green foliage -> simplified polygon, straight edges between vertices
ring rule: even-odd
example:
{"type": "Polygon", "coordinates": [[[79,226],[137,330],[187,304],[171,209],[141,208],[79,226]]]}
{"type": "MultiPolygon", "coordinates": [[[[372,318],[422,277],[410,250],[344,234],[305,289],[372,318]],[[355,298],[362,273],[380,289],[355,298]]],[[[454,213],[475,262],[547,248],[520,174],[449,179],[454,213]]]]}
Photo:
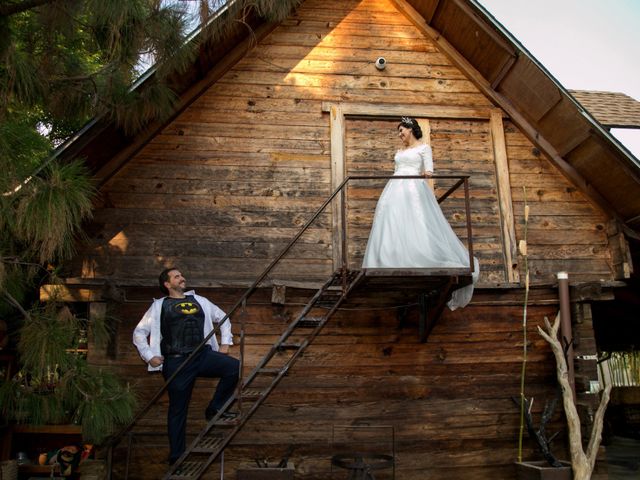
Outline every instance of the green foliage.
{"type": "Polygon", "coordinates": [[[132,418],[137,401],[135,395],[129,386],[123,387],[117,377],[110,373],[97,368],[86,367],[75,370],[72,375],[66,375],[60,386],[73,395],[70,399],[73,406],[73,417],[75,422],[81,424],[83,429],[83,437],[85,441],[101,444],[109,435],[113,434],[118,425],[124,424],[132,418]]]}
{"type": "Polygon", "coordinates": [[[66,307],[60,309],[54,304],[47,304],[44,308],[32,309],[30,313],[30,319],[25,322],[20,332],[18,350],[23,368],[31,377],[31,382],[45,385],[49,383],[54,383],[58,380],[60,370],[67,371],[73,366],[73,356],[69,355],[66,350],[73,347],[73,341],[80,327],[78,320],[66,307]]]}
{"type": "Polygon", "coordinates": [[[107,308],[107,312],[101,316],[93,315],[89,324],[88,336],[90,341],[99,348],[104,348],[107,346],[113,335],[115,330],[115,326],[120,320],[111,313],[107,308]]]}
{"type": "Polygon", "coordinates": [[[640,351],[632,349],[628,351],[623,351],[603,352],[599,355],[598,364],[600,372],[600,378],[605,386],[609,385],[621,387],[636,386],[640,386],[640,351]]]}
{"type": "Polygon", "coordinates": [[[77,352],[79,333],[83,326],[82,321],[70,312],[68,308],[54,303],[49,303],[45,307],[32,309],[20,332],[19,349],[21,369],[13,379],[0,383],[0,407],[4,417],[17,422],[34,424],[75,422],[82,425],[84,441],[100,444],[120,426],[132,418],[137,404],[137,399],[129,386],[124,386],[113,373],[89,366],[83,355],[77,352]]]}
{"type": "MultiPolygon", "coordinates": [[[[42,159],[49,155],[51,148],[51,142],[37,131],[40,113],[29,110],[7,112],[4,121],[0,121],[0,153],[0,167],[3,173],[0,177],[0,193],[7,192],[16,186],[16,179],[25,179],[34,172],[42,159]]],[[[6,204],[10,199],[6,195],[1,195],[0,200],[6,204]]],[[[0,217],[0,226],[3,226],[4,219],[0,217]]]]}
{"type": "Polygon", "coordinates": [[[69,256],[73,250],[74,239],[79,230],[82,220],[90,216],[92,209],[92,199],[94,191],[85,168],[78,160],[68,164],[50,163],[42,176],[36,177],[23,188],[16,205],[15,236],[27,246],[26,250],[40,263],[69,256]]]}
{"type": "MultiPolygon", "coordinates": [[[[86,359],[73,352],[81,322],[66,309],[53,302],[43,307],[36,303],[38,285],[51,281],[57,264],[71,255],[83,221],[90,217],[95,192],[81,160],[59,162],[55,150],[92,117],[112,121],[127,134],[134,134],[154,120],[163,120],[173,113],[178,98],[169,86],[193,63],[202,45],[209,45],[230,28],[237,28],[251,12],[276,21],[285,17],[301,0],[239,0],[228,3],[229,12],[211,23],[208,16],[226,2],[219,0],[200,0],[201,21],[209,25],[197,40],[185,41],[189,16],[179,0],[59,0],[48,2],[0,2],[0,170],[0,299],[0,315],[18,330],[19,373],[10,381],[0,382],[0,410],[12,421],[39,423],[80,422],[86,439],[100,444],[116,425],[132,418],[136,401],[130,389],[120,384],[112,373],[88,367],[86,359]],[[156,66],[141,78],[142,61],[156,66]]],[[[97,342],[104,342],[110,336],[107,319],[93,319],[89,329],[97,342]]]]}
{"type": "Polygon", "coordinates": [[[9,16],[6,21],[8,37],[4,50],[0,72],[0,92],[3,96],[5,111],[13,104],[30,107],[39,106],[52,122],[68,119],[80,119],[84,120],[110,110],[118,101],[112,94],[129,88],[137,73],[135,67],[142,55],[152,53],[155,59],[167,65],[168,70],[176,71],[176,66],[186,64],[179,56],[183,54],[185,15],[178,7],[151,0],[74,1],[52,2],[9,16]]]}

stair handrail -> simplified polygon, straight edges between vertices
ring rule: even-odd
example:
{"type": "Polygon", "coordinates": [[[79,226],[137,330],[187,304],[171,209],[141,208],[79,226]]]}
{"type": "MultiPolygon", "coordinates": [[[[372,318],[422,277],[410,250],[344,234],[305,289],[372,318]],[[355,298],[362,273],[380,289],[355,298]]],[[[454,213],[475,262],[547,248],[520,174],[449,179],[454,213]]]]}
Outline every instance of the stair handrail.
{"type": "MultiPolygon", "coordinates": [[[[426,177],[419,175],[355,175],[346,177],[335,189],[307,222],[302,226],[298,232],[275,258],[270,263],[248,288],[234,305],[225,315],[221,321],[214,325],[213,329],[164,383],[145,405],[134,417],[130,422],[108,440],[105,445],[109,450],[109,457],[112,449],[154,405],[166,390],[171,381],[191,362],[198,352],[204,348],[210,338],[220,331],[221,327],[230,317],[254,292],[263,280],[288,252],[337,195],[342,192],[344,209],[344,187],[352,180],[386,179],[390,180],[401,179],[422,179],[426,177]]],[[[438,199],[438,204],[445,199],[462,184],[464,184],[466,214],[470,259],[470,271],[473,272],[474,265],[472,256],[468,185],[469,175],[433,175],[428,178],[439,179],[458,179],[460,180],[438,199]]],[[[111,479],[111,467],[107,474],[111,479]]]]}

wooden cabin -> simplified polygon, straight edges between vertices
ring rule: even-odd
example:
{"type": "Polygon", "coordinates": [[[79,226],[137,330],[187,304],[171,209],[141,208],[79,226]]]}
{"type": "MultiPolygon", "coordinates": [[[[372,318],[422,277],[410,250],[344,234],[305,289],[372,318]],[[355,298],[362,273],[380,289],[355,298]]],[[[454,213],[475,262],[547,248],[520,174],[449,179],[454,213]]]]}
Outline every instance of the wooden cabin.
{"type": "MultiPolygon", "coordinates": [[[[191,286],[229,312],[236,340],[233,355],[242,352],[245,379],[334,273],[359,272],[376,201],[386,180],[372,177],[392,174],[398,118],[403,114],[418,118],[435,158],[435,192],[442,196],[456,181],[447,177],[469,177],[468,213],[462,187],[440,204],[452,227],[480,261],[480,277],[471,305],[454,312],[426,303],[424,293],[441,292],[444,284],[400,271],[394,278],[358,280],[299,357],[211,465],[206,475],[235,479],[242,466],[288,458],[298,479],[346,478],[349,473],[331,458],[354,452],[393,456],[394,462],[375,472],[376,479],[515,479],[519,424],[518,406],[523,350],[523,310],[527,269],[531,287],[528,298],[526,395],[535,398],[533,413],[536,419],[557,388],[552,353],[535,328],[559,312],[558,271],[569,273],[576,396],[586,427],[598,399],[594,323],[592,304],[614,305],[617,291],[633,292],[633,262],[640,230],[640,163],[504,29],[473,0],[305,0],[283,21],[275,25],[252,16],[213,45],[206,46],[191,70],[174,81],[181,100],[173,118],[131,137],[99,118],[60,150],[60,157],[84,156],[101,191],[76,258],[66,266],[65,284],[42,288],[43,299],[54,290],[87,309],[89,316],[108,313],[116,319],[116,333],[108,349],[89,348],[89,361],[115,371],[139,391],[142,407],[164,385],[160,374],[148,374],[131,341],[131,332],[157,292],[157,275],[166,266],[179,266],[191,286]],[[306,225],[307,229],[270,271],[264,272],[306,225]],[[525,239],[528,246],[526,265],[517,245],[525,239]],[[384,71],[375,67],[379,57],[386,59],[384,71]]],[[[113,450],[113,478],[159,479],[167,472],[166,398],[163,394],[113,450]]],[[[190,407],[189,437],[194,438],[205,425],[203,411],[215,382],[200,381],[190,407]]],[[[548,428],[559,433],[554,445],[559,458],[568,458],[566,425],[560,408],[548,428]]],[[[608,479],[605,446],[593,478],[608,479]]],[[[439,280],[464,281],[465,272],[440,272],[439,280]]],[[[525,459],[539,459],[533,443],[525,439],[525,459]]],[[[352,282],[338,275],[336,286],[352,282]]]]}

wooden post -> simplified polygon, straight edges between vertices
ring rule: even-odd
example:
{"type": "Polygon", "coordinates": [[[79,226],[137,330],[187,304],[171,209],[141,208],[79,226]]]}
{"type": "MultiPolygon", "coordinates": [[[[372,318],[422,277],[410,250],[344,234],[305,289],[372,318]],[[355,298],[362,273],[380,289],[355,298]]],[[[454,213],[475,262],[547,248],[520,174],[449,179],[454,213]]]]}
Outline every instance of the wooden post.
{"type": "MultiPolygon", "coordinates": [[[[423,135],[422,141],[427,145],[431,146],[431,141],[430,137],[431,135],[431,131],[430,122],[428,118],[416,118],[421,128],[423,135]]],[[[426,181],[430,188],[435,194],[435,182],[433,178],[426,179],[426,181]]],[[[435,157],[434,159],[434,171],[435,169],[435,157]]]]}
{"type": "MultiPolygon", "coordinates": [[[[106,345],[99,349],[95,343],[89,343],[87,351],[87,361],[90,363],[102,363],[108,355],[110,346],[106,345]]],[[[89,322],[88,329],[91,329],[93,322],[97,319],[103,320],[107,312],[107,303],[103,302],[89,302],[88,317],[89,322]]],[[[113,341],[110,339],[109,344],[113,341]]],[[[89,339],[93,336],[89,335],[89,339]]]]}
{"type": "Polygon", "coordinates": [[[503,253],[505,268],[505,280],[512,283],[519,283],[519,275],[514,262],[517,257],[516,246],[516,240],[513,209],[511,197],[511,190],[509,174],[509,170],[502,117],[502,110],[496,109],[490,113],[490,128],[496,172],[496,179],[499,201],[503,246],[503,253]]]}
{"type": "MultiPolygon", "coordinates": [[[[330,125],[331,147],[331,193],[344,181],[345,173],[345,149],[344,140],[346,128],[345,127],[345,118],[340,104],[334,104],[330,106],[330,125]]],[[[333,270],[340,268],[342,261],[342,243],[341,234],[343,230],[343,222],[347,221],[342,217],[339,199],[334,199],[331,206],[332,210],[332,236],[333,270]]]]}

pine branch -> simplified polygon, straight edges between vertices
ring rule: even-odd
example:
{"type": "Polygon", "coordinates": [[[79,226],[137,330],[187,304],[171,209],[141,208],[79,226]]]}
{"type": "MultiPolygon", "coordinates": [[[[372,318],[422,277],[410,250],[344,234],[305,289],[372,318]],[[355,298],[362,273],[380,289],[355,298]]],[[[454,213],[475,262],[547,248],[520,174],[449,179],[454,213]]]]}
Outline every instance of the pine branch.
{"type": "Polygon", "coordinates": [[[4,4],[0,5],[0,16],[9,16],[24,12],[43,5],[56,3],[57,0],[26,0],[19,3],[12,3],[4,4]]]}
{"type": "Polygon", "coordinates": [[[9,292],[5,289],[2,293],[9,302],[12,305],[18,310],[19,310],[26,320],[31,320],[31,316],[9,292]]]}

